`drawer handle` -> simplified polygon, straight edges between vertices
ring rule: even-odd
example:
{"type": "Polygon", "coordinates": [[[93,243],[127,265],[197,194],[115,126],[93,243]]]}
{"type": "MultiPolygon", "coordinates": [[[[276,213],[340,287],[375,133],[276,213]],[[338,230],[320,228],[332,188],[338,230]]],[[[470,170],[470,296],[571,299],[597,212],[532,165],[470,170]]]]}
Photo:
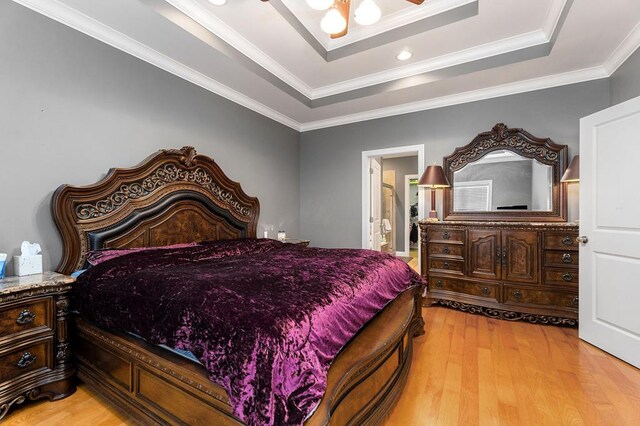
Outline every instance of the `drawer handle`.
{"type": "Polygon", "coordinates": [[[437,280],[436,283],[436,287],[441,288],[443,287],[443,281],[441,280],[437,280]]]}
{"type": "Polygon", "coordinates": [[[572,274],[568,273],[564,273],[562,276],[562,279],[566,282],[570,282],[574,279],[573,278],[572,274]]]}
{"type": "Polygon", "coordinates": [[[449,232],[444,232],[443,235],[443,239],[448,240],[450,239],[450,235],[449,232]]]}
{"type": "Polygon", "coordinates": [[[522,295],[521,291],[517,290],[516,289],[513,293],[514,298],[519,301],[522,297],[522,295]]]}
{"type": "Polygon", "coordinates": [[[445,269],[449,269],[450,265],[448,261],[447,263],[446,260],[443,264],[443,268],[445,269]]]}
{"type": "Polygon", "coordinates": [[[25,325],[33,322],[36,316],[36,314],[32,312],[28,309],[24,309],[24,310],[20,312],[16,320],[16,323],[20,325],[25,325]]]}
{"type": "Polygon", "coordinates": [[[572,262],[572,257],[570,253],[564,253],[562,257],[562,259],[563,263],[567,264],[571,264],[572,262]]]}
{"type": "Polygon", "coordinates": [[[35,362],[37,357],[28,351],[23,353],[20,359],[16,365],[19,368],[23,368],[27,367],[31,365],[35,362]]]}
{"type": "Polygon", "coordinates": [[[566,236],[562,241],[564,245],[569,246],[571,246],[573,244],[573,240],[570,236],[566,236]]]}
{"type": "Polygon", "coordinates": [[[575,296],[572,301],[572,303],[574,306],[578,306],[579,304],[579,297],[577,296],[575,296]]]}
{"type": "Polygon", "coordinates": [[[482,294],[486,296],[489,295],[490,291],[488,287],[484,287],[482,290],[482,294]]]}
{"type": "Polygon", "coordinates": [[[507,251],[508,250],[504,249],[502,251],[502,265],[505,266],[507,265],[507,251]]]}
{"type": "Polygon", "coordinates": [[[449,254],[450,250],[448,246],[444,246],[443,251],[444,254],[449,254]]]}

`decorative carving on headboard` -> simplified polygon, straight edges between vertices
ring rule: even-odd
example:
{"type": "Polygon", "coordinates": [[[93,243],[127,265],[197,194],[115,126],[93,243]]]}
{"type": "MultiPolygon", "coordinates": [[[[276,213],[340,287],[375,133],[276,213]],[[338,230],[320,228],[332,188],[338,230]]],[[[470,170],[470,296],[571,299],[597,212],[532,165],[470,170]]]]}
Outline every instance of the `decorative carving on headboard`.
{"type": "MultiPolygon", "coordinates": [[[[237,201],[230,191],[222,189],[205,170],[198,168],[191,170],[181,169],[172,164],[170,164],[157,169],[150,175],[141,181],[123,185],[115,192],[106,198],[91,204],[81,204],[76,207],[76,216],[82,220],[96,218],[112,213],[125,204],[127,200],[140,198],[151,194],[166,184],[176,182],[191,182],[199,185],[211,192],[219,201],[226,204],[243,216],[251,217],[251,208],[237,201]]],[[[192,159],[187,162],[193,165],[192,159]]],[[[163,151],[167,153],[168,149],[163,151]]]]}
{"type": "Polygon", "coordinates": [[[557,160],[559,155],[558,150],[558,145],[554,144],[550,139],[543,139],[537,138],[518,128],[508,128],[504,123],[497,123],[490,132],[485,132],[478,135],[471,144],[463,148],[458,149],[450,156],[446,158],[452,171],[456,171],[464,167],[469,163],[477,160],[489,152],[499,149],[506,149],[537,160],[545,164],[554,164],[557,160]]]}
{"type": "Polygon", "coordinates": [[[186,146],[181,149],[167,149],[156,152],[137,166],[130,168],[111,169],[106,177],[95,184],[83,187],[64,185],[57,189],[52,200],[53,217],[63,239],[63,257],[57,269],[61,273],[69,273],[82,266],[88,250],[103,247],[108,243],[110,247],[150,246],[166,241],[188,242],[198,238],[214,239],[248,237],[255,238],[260,205],[257,199],[246,194],[238,183],[230,180],[211,158],[198,154],[193,147],[186,146]],[[171,226],[183,229],[180,233],[171,233],[171,226]]]}

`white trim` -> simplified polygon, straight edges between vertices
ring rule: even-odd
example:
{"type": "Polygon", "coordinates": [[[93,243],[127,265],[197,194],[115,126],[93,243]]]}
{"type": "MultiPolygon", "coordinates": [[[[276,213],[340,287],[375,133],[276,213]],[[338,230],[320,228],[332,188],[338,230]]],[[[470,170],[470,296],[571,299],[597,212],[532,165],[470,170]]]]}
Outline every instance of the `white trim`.
{"type": "Polygon", "coordinates": [[[240,52],[303,95],[308,98],[313,98],[312,88],[240,34],[221,20],[210,11],[199,3],[191,0],[164,0],[168,3],[223,40],[236,50],[240,52]]]}
{"type": "MultiPolygon", "coordinates": [[[[364,151],[362,153],[361,177],[362,181],[361,186],[362,193],[361,240],[361,247],[365,249],[369,249],[370,187],[370,182],[369,159],[372,157],[394,157],[418,155],[418,172],[422,171],[425,167],[425,144],[421,145],[416,145],[395,147],[383,149],[364,151]]],[[[426,213],[425,207],[426,205],[424,188],[419,187],[418,203],[419,217],[425,217],[426,213]]],[[[420,262],[418,262],[418,269],[420,269],[420,262]]],[[[419,245],[419,258],[421,249],[419,245]]]]}
{"type": "MultiPolygon", "coordinates": [[[[404,182],[405,192],[404,197],[405,213],[405,217],[404,242],[405,251],[401,255],[405,257],[410,257],[410,232],[407,225],[410,223],[410,179],[419,179],[419,174],[409,174],[404,176],[404,182]]],[[[418,198],[420,199],[420,195],[418,198]]]]}
{"type": "Polygon", "coordinates": [[[405,66],[370,74],[312,90],[312,100],[352,91],[417,75],[436,71],[467,63],[471,63],[492,57],[549,43],[547,36],[541,29],[527,33],[492,42],[422,61],[413,63],[405,66]]]}
{"type": "Polygon", "coordinates": [[[431,99],[388,107],[322,120],[304,123],[301,128],[302,132],[382,118],[455,105],[539,90],[582,82],[605,78],[609,76],[602,66],[582,70],[517,82],[431,99]]]}
{"type": "Polygon", "coordinates": [[[640,24],[639,22],[612,53],[605,62],[603,66],[609,76],[613,75],[618,68],[640,47],[640,24]]]}
{"type": "Polygon", "coordinates": [[[548,12],[542,27],[542,31],[544,31],[549,39],[551,38],[556,29],[558,25],[569,0],[563,0],[559,1],[552,2],[549,6],[548,12]]]}
{"type": "Polygon", "coordinates": [[[301,130],[301,124],[293,119],[189,67],[155,50],[104,24],[56,0],[13,0],[13,1],[100,41],[179,77],[271,119],[299,131],[301,130]]]}

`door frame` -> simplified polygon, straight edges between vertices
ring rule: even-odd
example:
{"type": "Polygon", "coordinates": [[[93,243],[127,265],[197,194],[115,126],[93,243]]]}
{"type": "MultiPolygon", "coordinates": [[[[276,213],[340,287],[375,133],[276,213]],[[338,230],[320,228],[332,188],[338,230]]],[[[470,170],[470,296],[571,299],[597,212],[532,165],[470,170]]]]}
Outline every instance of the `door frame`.
{"type": "MultiPolygon", "coordinates": [[[[362,153],[362,166],[361,170],[362,190],[362,203],[361,226],[362,239],[361,240],[361,247],[369,250],[370,187],[369,168],[369,159],[372,157],[378,157],[387,158],[402,157],[418,155],[418,173],[425,169],[425,144],[420,145],[414,145],[364,151],[362,153]]],[[[426,192],[423,187],[419,187],[418,203],[419,215],[420,218],[426,218],[426,213],[425,207],[426,205],[425,194],[426,192]]],[[[420,254],[420,245],[419,247],[419,256],[420,254]]],[[[418,264],[420,268],[420,262],[418,264]]]]}
{"type": "MultiPolygon", "coordinates": [[[[417,179],[421,176],[418,174],[408,174],[404,176],[404,215],[405,219],[404,240],[404,246],[405,250],[402,252],[397,252],[397,255],[409,257],[410,253],[410,232],[407,226],[410,222],[410,206],[409,202],[410,198],[410,179],[417,179]]],[[[418,201],[420,204],[420,194],[418,197],[418,201]]],[[[418,238],[418,246],[420,246],[418,238]]]]}

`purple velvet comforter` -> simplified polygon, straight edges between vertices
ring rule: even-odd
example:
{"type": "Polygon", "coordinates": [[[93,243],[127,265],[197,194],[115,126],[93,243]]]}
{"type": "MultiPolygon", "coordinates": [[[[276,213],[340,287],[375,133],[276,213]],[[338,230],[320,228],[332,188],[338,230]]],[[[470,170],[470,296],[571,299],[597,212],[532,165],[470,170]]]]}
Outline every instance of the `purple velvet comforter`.
{"type": "Polygon", "coordinates": [[[73,303],[83,318],[102,327],[136,334],[154,343],[192,352],[207,369],[210,379],[227,390],[236,416],[251,425],[276,424],[301,424],[323,398],[329,366],[342,347],[381,309],[407,288],[421,283],[421,278],[404,262],[391,256],[367,250],[305,248],[272,240],[253,240],[249,239],[203,243],[195,247],[139,252],[112,259],[91,268],[80,276],[75,287],[73,303]]]}

